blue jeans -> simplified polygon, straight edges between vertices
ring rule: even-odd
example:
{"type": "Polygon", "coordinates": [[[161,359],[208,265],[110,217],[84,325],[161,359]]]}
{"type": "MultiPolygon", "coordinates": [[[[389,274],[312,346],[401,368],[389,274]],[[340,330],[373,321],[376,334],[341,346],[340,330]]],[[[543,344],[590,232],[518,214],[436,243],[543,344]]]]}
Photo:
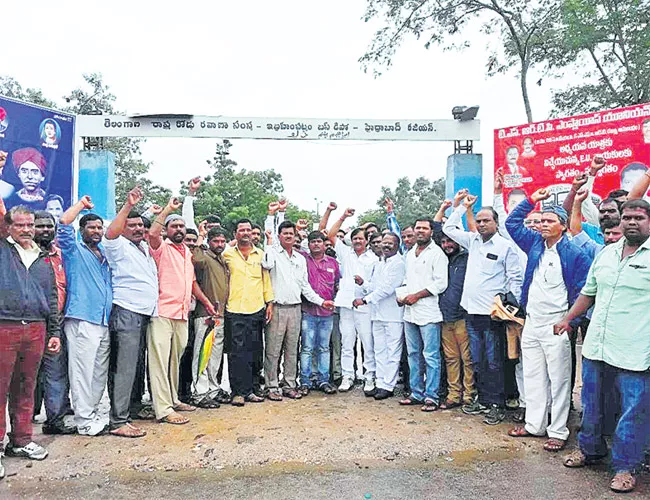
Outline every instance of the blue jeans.
{"type": "Polygon", "coordinates": [[[441,323],[430,323],[422,326],[404,321],[404,327],[410,373],[410,385],[412,398],[422,401],[427,398],[431,399],[438,403],[439,399],[438,393],[440,384],[441,361],[440,354],[440,339],[441,323]]]}
{"type": "Polygon", "coordinates": [[[617,423],[612,442],[612,455],[611,464],[614,472],[632,472],[639,467],[644,457],[645,446],[650,442],[650,371],[639,372],[626,370],[614,367],[604,362],[590,360],[583,357],[582,368],[582,399],[583,413],[581,429],[578,435],[578,441],[581,451],[589,457],[607,456],[607,445],[602,434],[606,423],[606,400],[611,397],[611,391],[606,390],[608,386],[617,388],[620,399],[621,414],[617,423]]]}
{"type": "Polygon", "coordinates": [[[474,369],[476,385],[480,402],[487,406],[492,405],[505,406],[505,390],[504,365],[505,343],[505,329],[502,323],[495,322],[487,315],[468,315],[466,321],[470,344],[470,351],[474,369]]]}
{"type": "Polygon", "coordinates": [[[312,364],[314,352],[316,353],[317,361],[317,375],[316,382],[318,386],[329,382],[330,360],[330,339],[334,323],[333,316],[315,316],[303,313],[302,320],[302,347],[300,357],[300,370],[301,385],[311,386],[312,364]]]}
{"type": "Polygon", "coordinates": [[[67,343],[65,335],[61,335],[61,349],[59,353],[54,355],[47,352],[43,355],[41,369],[43,376],[43,383],[44,399],[48,425],[61,425],[64,416],[71,411],[71,407],[69,397],[70,388],[68,374],[68,364],[67,343]]]}

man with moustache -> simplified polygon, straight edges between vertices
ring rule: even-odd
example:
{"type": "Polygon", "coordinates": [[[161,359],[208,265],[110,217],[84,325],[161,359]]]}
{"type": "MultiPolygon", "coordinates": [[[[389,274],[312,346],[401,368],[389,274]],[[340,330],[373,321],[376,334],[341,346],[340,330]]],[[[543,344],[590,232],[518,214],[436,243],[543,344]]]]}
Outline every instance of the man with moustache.
{"type": "MultiPolygon", "coordinates": [[[[69,395],[68,359],[66,342],[64,335],[61,339],[61,349],[58,354],[44,353],[39,373],[34,410],[35,415],[40,412],[41,406],[44,400],[47,419],[42,428],[43,434],[71,434],[76,433],[76,426],[65,423],[64,418],[71,410],[69,395]]],[[[35,215],[35,230],[34,241],[47,256],[54,272],[57,291],[57,304],[59,312],[62,313],[65,306],[66,292],[66,281],[61,252],[54,242],[56,230],[56,224],[53,216],[45,211],[37,211],[35,215]]]]}
{"type": "Polygon", "coordinates": [[[67,282],[67,297],[63,327],[68,347],[69,375],[72,402],[78,434],[96,436],[106,431],[106,423],[98,411],[108,376],[110,340],[108,328],[109,317],[112,305],[111,273],[102,242],[104,233],[103,220],[97,214],[89,213],[80,218],[79,225],[81,241],[77,239],[72,223],[83,210],[92,210],[94,206],[89,196],[84,196],[61,216],[57,233],[57,242],[61,250],[67,282]]]}
{"type": "Polygon", "coordinates": [[[402,349],[403,309],[397,304],[396,289],[404,283],[405,269],[404,259],[399,253],[400,240],[397,234],[390,232],[383,237],[381,244],[382,256],[373,268],[367,283],[361,282],[365,293],[365,297],[354,299],[353,307],[357,307],[370,304],[371,310],[372,330],[376,368],[376,385],[377,389],[373,397],[377,400],[382,400],[393,396],[395,386],[397,382],[402,349]]]}
{"type": "Polygon", "coordinates": [[[283,221],[277,229],[278,243],[266,246],[262,267],[269,271],[275,299],[272,318],[265,332],[265,352],[264,367],[266,387],[269,391],[268,398],[273,401],[282,401],[282,394],[279,389],[277,368],[282,351],[284,351],[284,381],[286,385],[283,391],[284,395],[292,399],[299,399],[303,394],[297,390],[296,381],[297,359],[301,320],[301,295],[313,304],[331,310],[335,309],[332,299],[325,300],[314,291],[309,283],[305,257],[294,248],[296,236],[296,227],[293,222],[283,221]]]}
{"type": "Polygon", "coordinates": [[[229,291],[226,307],[225,319],[226,323],[225,327],[229,340],[229,352],[228,365],[232,396],[231,405],[241,407],[247,402],[256,403],[264,402],[264,398],[254,393],[254,385],[253,376],[257,377],[259,373],[255,359],[262,350],[262,330],[265,324],[270,323],[273,313],[274,296],[269,272],[262,267],[263,252],[252,244],[251,237],[252,225],[249,219],[241,219],[235,223],[236,246],[227,248],[222,254],[230,272],[229,291]]]}
{"type": "MultiPolygon", "coordinates": [[[[312,386],[312,369],[315,365],[316,373],[315,387],[327,394],[333,394],[337,391],[330,381],[330,342],[335,320],[334,312],[331,307],[327,308],[302,300],[302,347],[300,356],[301,382],[300,391],[303,396],[308,394],[312,386]]],[[[309,253],[302,253],[306,260],[309,283],[315,292],[328,301],[333,301],[340,277],[339,267],[335,258],[327,255],[325,248],[326,239],[321,231],[313,231],[308,236],[309,253]]]]}
{"type": "Polygon", "coordinates": [[[342,277],[335,301],[336,306],[340,307],[340,327],[342,342],[341,362],[343,374],[343,379],[339,387],[339,391],[345,392],[350,390],[354,383],[354,347],[358,335],[362,345],[364,354],[363,364],[365,380],[364,393],[369,396],[373,396],[376,391],[375,380],[375,363],[371,321],[369,307],[365,305],[353,308],[353,301],[357,298],[363,298],[363,291],[359,283],[368,279],[373,265],[378,260],[376,255],[367,248],[367,237],[363,229],[357,228],[351,232],[352,248],[346,246],[336,235],[345,220],[354,215],[354,209],[348,208],[329,230],[328,238],[335,245],[335,249],[341,268],[342,277]]]}
{"type": "Polygon", "coordinates": [[[157,314],[158,280],[156,265],[149,251],[148,244],[144,241],[145,229],[141,215],[135,209],[136,205],[141,202],[144,196],[140,188],[136,187],[129,192],[125,203],[107,229],[103,243],[112,274],[113,296],[113,304],[109,321],[110,347],[110,356],[108,386],[111,403],[110,416],[110,434],[117,436],[134,438],[145,436],[146,432],[130,423],[131,419],[130,410],[132,393],[139,358],[146,345],[146,333],[151,317],[157,314]]]}
{"type": "Polygon", "coordinates": [[[196,281],[190,250],[184,243],[186,232],[185,222],[181,216],[171,213],[182,207],[178,198],[171,198],[167,205],[155,219],[149,234],[149,245],[158,270],[159,285],[158,304],[158,316],[151,319],[147,335],[147,341],[149,368],[153,405],[156,417],[160,422],[179,425],[189,423],[188,419],[177,412],[193,412],[196,407],[180,402],[178,394],[180,360],[188,341],[188,323],[191,299],[192,295],[205,306],[207,313],[211,316],[218,315],[215,307],[202,291],[196,281]],[[167,239],[163,240],[161,233],[163,228],[167,229],[167,239]]]}
{"type": "Polygon", "coordinates": [[[636,486],[636,473],[642,462],[650,433],[650,317],[648,313],[650,290],[650,204],[643,200],[631,200],[622,205],[621,227],[625,238],[608,246],[597,255],[592,265],[584,287],[574,305],[565,317],[555,325],[554,330],[557,335],[570,331],[572,322],[584,314],[591,306],[595,305],[588,335],[583,345],[582,375],[583,379],[582,399],[583,415],[578,438],[579,449],[564,458],[564,465],[571,468],[580,467],[598,462],[608,454],[607,445],[603,435],[606,428],[606,401],[612,397],[611,386],[617,387],[617,397],[621,412],[612,441],[611,467],[615,474],[610,485],[611,490],[618,492],[631,492],[636,486]]]}
{"type": "Polygon", "coordinates": [[[434,221],[427,218],[420,218],[415,221],[416,246],[409,251],[406,257],[406,279],[407,295],[398,299],[398,303],[405,306],[404,317],[404,326],[410,373],[410,381],[411,395],[400,401],[400,405],[415,405],[422,404],[422,411],[436,411],[440,404],[439,397],[441,365],[440,344],[440,329],[443,318],[439,305],[439,296],[447,289],[448,279],[448,259],[440,248],[433,240],[434,221]]]}
{"type": "Polygon", "coordinates": [[[55,279],[51,266],[46,262],[47,256],[34,241],[34,216],[29,208],[18,205],[5,214],[4,221],[9,234],[0,240],[0,336],[0,409],[0,439],[4,442],[6,430],[6,414],[10,416],[12,428],[7,446],[0,450],[0,479],[4,478],[5,470],[1,460],[4,454],[36,460],[44,460],[48,454],[47,449],[32,441],[33,394],[39,365],[45,346],[53,354],[60,350],[59,332],[60,326],[55,279]]]}
{"type": "Polygon", "coordinates": [[[227,236],[225,231],[217,226],[207,231],[204,224],[199,227],[200,240],[207,241],[207,250],[201,245],[197,247],[191,252],[198,284],[212,303],[217,305],[217,318],[211,318],[203,305],[198,303],[195,312],[194,322],[195,334],[192,365],[193,379],[192,403],[201,408],[218,408],[221,403],[230,402],[230,395],[220,387],[218,377],[223,357],[224,335],[224,313],[229,291],[230,272],[222,254],[227,244],[227,236]],[[199,373],[199,360],[204,338],[208,329],[214,327],[214,340],[210,358],[204,372],[199,373]]]}
{"type": "Polygon", "coordinates": [[[521,344],[526,392],[526,409],[525,426],[510,430],[509,435],[515,437],[538,436],[549,435],[544,447],[546,451],[555,452],[564,448],[569,435],[567,424],[571,397],[571,343],[568,334],[554,334],[553,327],[565,314],[578,297],[587,276],[591,259],[565,235],[567,228],[567,213],[561,206],[552,205],[542,208],[542,223],[540,233],[524,227],[523,220],[534,207],[551,196],[550,189],[539,189],[515,208],[506,221],[507,228],[514,241],[528,256],[520,304],[526,315],[521,344]],[[551,411],[551,423],[547,423],[549,407],[551,411]]]}
{"type": "Polygon", "coordinates": [[[495,296],[500,293],[512,293],[518,301],[521,293],[522,272],[521,265],[513,243],[498,233],[499,219],[498,215],[492,207],[483,207],[476,214],[477,233],[464,231],[461,220],[463,215],[473,209],[477,197],[467,193],[463,202],[451,214],[443,227],[443,232],[466,249],[469,255],[461,305],[468,313],[466,320],[470,341],[470,347],[478,392],[478,396],[471,405],[465,405],[462,409],[465,414],[478,415],[487,412],[484,422],[489,425],[498,425],[505,417],[505,392],[504,375],[505,331],[504,325],[491,319],[490,315],[495,296]]]}

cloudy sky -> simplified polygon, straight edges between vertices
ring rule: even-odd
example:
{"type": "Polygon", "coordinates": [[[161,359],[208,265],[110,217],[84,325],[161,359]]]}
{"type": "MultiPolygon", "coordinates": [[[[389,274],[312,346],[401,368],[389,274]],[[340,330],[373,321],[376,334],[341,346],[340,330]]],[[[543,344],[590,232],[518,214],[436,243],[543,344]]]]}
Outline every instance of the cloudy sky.
{"type": "MultiPolygon", "coordinates": [[[[377,79],[363,72],[358,61],[379,25],[362,21],[366,0],[212,2],[192,0],[181,2],[142,0],[114,0],[110,2],[90,0],[3,2],[3,40],[12,42],[0,53],[0,74],[12,76],[26,86],[42,88],[47,97],[57,99],[79,85],[82,73],[100,72],[118,98],[117,107],[128,113],[183,113],[232,116],[403,119],[449,119],[454,105],[480,105],[481,140],[474,148],[484,155],[484,195],[491,187],[493,129],[526,122],[516,73],[488,79],[484,75],[488,54],[486,38],[466,32],[473,48],[460,53],[423,48],[423,43],[412,39],[399,50],[392,68],[377,79]]],[[[242,167],[255,170],[272,168],[283,174],[286,197],[301,207],[315,210],[317,200],[355,207],[360,211],[374,207],[382,185],[394,186],[400,176],[438,178],[445,175],[447,156],[454,152],[452,143],[248,141],[235,141],[231,157],[242,167]]],[[[210,173],[205,160],[214,156],[214,139],[149,139],[144,148],[144,159],[153,162],[151,178],[176,191],[181,179],[210,173]]],[[[549,111],[549,89],[533,85],[530,90],[536,120],[546,119],[549,111]]]]}

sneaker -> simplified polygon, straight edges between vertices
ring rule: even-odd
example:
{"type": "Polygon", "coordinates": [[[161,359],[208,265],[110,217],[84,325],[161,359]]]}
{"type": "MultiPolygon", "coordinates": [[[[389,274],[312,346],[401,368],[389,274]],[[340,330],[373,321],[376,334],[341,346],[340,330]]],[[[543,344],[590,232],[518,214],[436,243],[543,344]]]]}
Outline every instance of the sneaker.
{"type": "Polygon", "coordinates": [[[374,378],[369,378],[365,380],[365,381],[363,389],[364,393],[367,397],[373,397],[377,391],[374,378]]]}
{"type": "Polygon", "coordinates": [[[339,389],[340,392],[346,392],[350,390],[353,386],[353,381],[351,378],[347,377],[343,377],[343,379],[338,389],[339,389]]]}
{"type": "Polygon", "coordinates": [[[19,447],[16,446],[11,443],[8,443],[5,452],[7,456],[28,458],[34,460],[41,460],[45,459],[48,455],[48,451],[43,447],[34,442],[30,442],[29,444],[19,447]]]}
{"type": "Polygon", "coordinates": [[[331,384],[327,382],[325,383],[324,383],[319,386],[319,390],[326,394],[334,394],[337,392],[335,387],[331,384]]]}
{"type": "Polygon", "coordinates": [[[501,423],[505,419],[506,413],[505,408],[501,407],[497,405],[493,404],[490,409],[483,422],[488,425],[497,425],[501,423]]]}
{"type": "Polygon", "coordinates": [[[5,476],[5,470],[4,466],[2,462],[2,458],[4,458],[4,453],[0,452],[0,480],[4,478],[5,476]]]}
{"type": "Polygon", "coordinates": [[[464,413],[468,415],[478,415],[486,413],[489,409],[478,401],[478,398],[475,398],[472,403],[464,405],[461,410],[464,413]]]}

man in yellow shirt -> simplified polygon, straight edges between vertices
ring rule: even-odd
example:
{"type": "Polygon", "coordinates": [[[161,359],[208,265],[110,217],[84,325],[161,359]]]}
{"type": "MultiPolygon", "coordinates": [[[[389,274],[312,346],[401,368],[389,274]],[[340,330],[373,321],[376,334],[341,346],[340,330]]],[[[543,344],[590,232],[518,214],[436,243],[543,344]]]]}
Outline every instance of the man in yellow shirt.
{"type": "Polygon", "coordinates": [[[255,355],[262,350],[262,329],[271,319],[273,311],[273,302],[274,298],[269,271],[262,268],[263,251],[253,246],[251,239],[252,225],[249,219],[241,219],[236,223],[235,238],[238,244],[223,251],[223,257],[230,270],[230,281],[229,292],[225,315],[226,347],[229,353],[228,364],[233,406],[242,406],[247,402],[263,402],[264,398],[253,393],[253,368],[255,355]]]}

